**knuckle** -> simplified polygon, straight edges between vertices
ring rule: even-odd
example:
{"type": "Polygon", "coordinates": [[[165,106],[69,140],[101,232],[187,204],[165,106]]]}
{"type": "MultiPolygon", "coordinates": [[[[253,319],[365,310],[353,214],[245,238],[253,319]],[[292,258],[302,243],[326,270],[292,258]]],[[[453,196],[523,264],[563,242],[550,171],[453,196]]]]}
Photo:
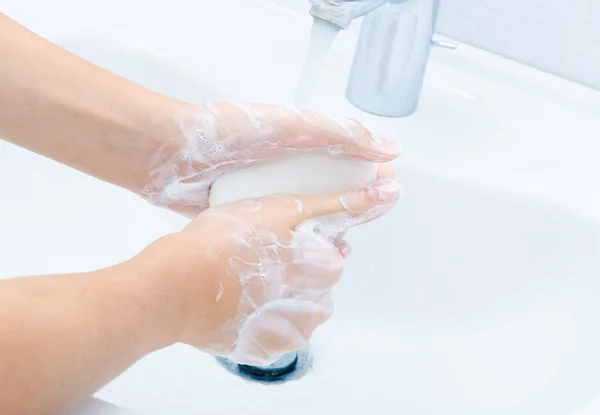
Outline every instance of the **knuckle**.
{"type": "Polygon", "coordinates": [[[353,131],[355,139],[361,143],[367,143],[371,141],[373,137],[371,132],[360,122],[354,119],[350,119],[351,127],[353,131]]]}
{"type": "Polygon", "coordinates": [[[333,310],[325,312],[319,315],[319,321],[318,326],[322,325],[326,323],[332,318],[333,314],[333,310]]]}
{"type": "Polygon", "coordinates": [[[352,213],[358,213],[362,212],[366,209],[372,204],[374,200],[373,196],[370,191],[366,188],[360,189],[346,192],[339,198],[346,211],[352,213]]]}
{"type": "Polygon", "coordinates": [[[317,325],[321,325],[327,322],[332,317],[334,313],[334,309],[333,304],[328,304],[330,305],[324,306],[322,305],[319,310],[317,316],[317,325]]]}

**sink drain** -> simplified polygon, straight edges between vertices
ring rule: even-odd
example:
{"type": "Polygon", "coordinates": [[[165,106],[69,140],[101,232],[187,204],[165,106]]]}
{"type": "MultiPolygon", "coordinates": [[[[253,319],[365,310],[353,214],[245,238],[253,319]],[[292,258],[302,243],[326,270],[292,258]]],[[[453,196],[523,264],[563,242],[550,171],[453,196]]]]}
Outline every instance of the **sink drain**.
{"type": "Polygon", "coordinates": [[[297,352],[288,353],[273,364],[266,366],[254,366],[238,364],[226,358],[217,357],[217,361],[227,370],[231,373],[251,381],[266,383],[282,383],[303,377],[308,371],[312,364],[312,358],[308,349],[304,349],[297,352]]]}
{"type": "Polygon", "coordinates": [[[277,361],[270,365],[264,366],[238,365],[240,371],[252,376],[265,380],[276,379],[286,375],[292,372],[296,369],[298,360],[298,352],[292,352],[285,355],[277,361]]]}

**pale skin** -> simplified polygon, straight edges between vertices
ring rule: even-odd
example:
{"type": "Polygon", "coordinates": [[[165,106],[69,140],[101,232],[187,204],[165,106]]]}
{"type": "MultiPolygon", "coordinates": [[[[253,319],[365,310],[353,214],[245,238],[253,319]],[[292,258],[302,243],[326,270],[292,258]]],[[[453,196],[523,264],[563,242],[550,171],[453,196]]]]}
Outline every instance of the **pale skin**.
{"type": "MultiPolygon", "coordinates": [[[[274,105],[254,104],[252,110],[277,138],[263,135],[268,145],[251,147],[243,141],[250,131],[245,113],[230,103],[217,103],[206,107],[218,112],[219,132],[215,139],[230,140],[233,157],[207,165],[204,159],[184,167],[197,170],[186,176],[185,184],[192,183],[199,194],[184,200],[159,197],[162,206],[196,218],[181,232],[167,235],[144,249],[131,260],[94,272],[0,280],[0,414],[61,414],[76,405],[147,354],[181,341],[213,354],[230,355],[251,362],[266,361],[283,352],[303,347],[314,330],[332,315],[331,290],[339,280],[349,248],[343,239],[345,229],[337,228],[328,235],[299,231],[305,224],[340,217],[353,226],[378,218],[392,208],[401,190],[391,169],[383,164],[376,182],[341,193],[312,197],[284,195],[208,209],[204,199],[218,174],[249,164],[303,150],[342,149],[345,155],[383,163],[398,157],[399,149],[388,141],[377,140],[358,123],[337,120],[312,112],[288,112],[274,105]],[[251,319],[254,307],[261,307],[286,322],[282,330],[272,331],[251,319]],[[306,302],[310,311],[268,308],[272,300],[289,300],[294,297],[306,302]],[[258,262],[266,280],[260,285],[246,284],[243,279],[258,262]],[[278,277],[285,290],[271,298],[262,291],[273,287],[278,277]],[[247,331],[242,348],[238,328],[224,329],[239,321],[247,331]],[[244,266],[233,269],[231,264],[242,260],[244,266]],[[215,302],[215,294],[222,291],[222,298],[215,302]],[[262,263],[273,266],[263,270],[262,263]]],[[[149,188],[161,195],[160,183],[151,180],[160,166],[183,148],[186,142],[172,114],[205,111],[205,107],[177,101],[146,89],[95,66],[51,44],[0,13],[0,137],[145,197],[149,188]]]]}

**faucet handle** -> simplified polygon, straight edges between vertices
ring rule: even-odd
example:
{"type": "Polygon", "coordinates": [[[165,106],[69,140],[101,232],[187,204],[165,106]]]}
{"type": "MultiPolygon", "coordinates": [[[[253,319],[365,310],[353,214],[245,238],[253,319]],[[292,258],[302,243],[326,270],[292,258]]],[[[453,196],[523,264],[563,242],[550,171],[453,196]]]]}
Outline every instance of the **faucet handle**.
{"type": "Polygon", "coordinates": [[[456,43],[453,43],[448,41],[432,39],[431,42],[432,46],[440,47],[445,49],[456,50],[458,46],[456,43]]]}
{"type": "Polygon", "coordinates": [[[343,29],[348,29],[350,24],[354,19],[362,16],[377,8],[383,4],[386,0],[359,0],[355,1],[351,0],[310,0],[311,6],[310,14],[314,17],[322,19],[334,24],[343,29]]]}

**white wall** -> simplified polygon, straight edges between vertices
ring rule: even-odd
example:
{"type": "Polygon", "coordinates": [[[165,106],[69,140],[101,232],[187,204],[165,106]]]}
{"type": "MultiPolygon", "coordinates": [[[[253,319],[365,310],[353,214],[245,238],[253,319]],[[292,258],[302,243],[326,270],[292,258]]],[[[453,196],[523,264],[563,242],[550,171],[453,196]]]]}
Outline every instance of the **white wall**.
{"type": "Polygon", "coordinates": [[[439,19],[438,31],[451,37],[588,85],[600,89],[600,0],[442,0],[442,8],[439,19]]]}

